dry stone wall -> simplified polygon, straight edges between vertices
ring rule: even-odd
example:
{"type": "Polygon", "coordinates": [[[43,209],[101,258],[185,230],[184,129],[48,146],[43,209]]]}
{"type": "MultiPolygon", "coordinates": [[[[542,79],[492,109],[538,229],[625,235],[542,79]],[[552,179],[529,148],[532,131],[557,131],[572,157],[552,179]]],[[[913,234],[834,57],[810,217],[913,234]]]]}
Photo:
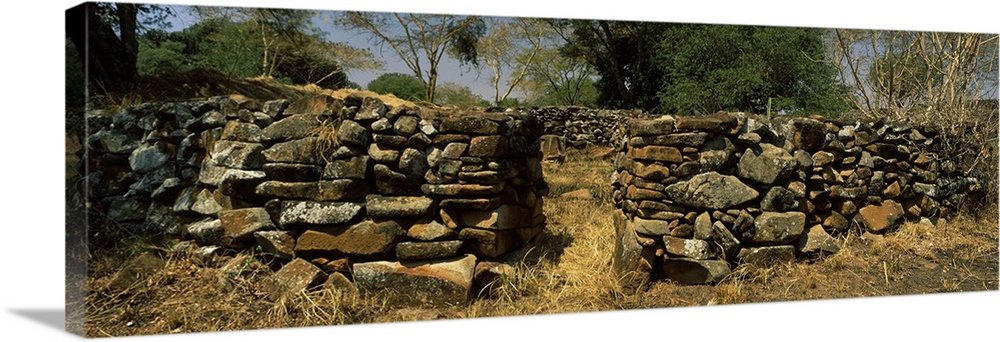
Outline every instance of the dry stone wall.
{"type": "Polygon", "coordinates": [[[403,106],[388,106],[377,98],[352,96],[341,99],[325,96],[263,102],[238,96],[218,97],[202,101],[145,104],[110,115],[97,111],[87,114],[93,133],[88,140],[88,201],[103,214],[91,216],[91,228],[110,225],[171,235],[194,241],[183,245],[198,247],[197,253],[208,254],[225,249],[256,248],[289,262],[265,283],[272,299],[326,282],[326,286],[355,286],[361,290],[394,296],[393,302],[420,305],[452,305],[467,302],[476,277],[488,277],[494,261],[526,245],[545,225],[542,196],[547,193],[537,154],[541,126],[531,113],[445,113],[403,106]]]}
{"type": "Polygon", "coordinates": [[[719,282],[739,263],[772,263],[838,252],[838,247],[830,236],[856,228],[879,234],[896,228],[906,220],[934,219],[951,214],[967,193],[981,191],[976,179],[963,176],[946,156],[935,154],[935,132],[897,123],[871,122],[841,122],[819,118],[765,119],[740,113],[720,113],[701,117],[680,117],[664,116],[654,119],[632,119],[626,124],[627,143],[616,158],[614,197],[617,208],[613,219],[616,235],[613,265],[624,286],[638,288],[652,280],[664,278],[688,285],[719,282]]]}
{"type": "Polygon", "coordinates": [[[507,109],[503,111],[510,113],[532,114],[543,124],[543,134],[548,135],[562,137],[564,144],[569,147],[580,148],[590,145],[611,146],[617,146],[622,144],[625,133],[625,123],[632,118],[648,118],[651,114],[638,110],[613,110],[566,106],[550,106],[548,107],[516,108],[507,109]]]}

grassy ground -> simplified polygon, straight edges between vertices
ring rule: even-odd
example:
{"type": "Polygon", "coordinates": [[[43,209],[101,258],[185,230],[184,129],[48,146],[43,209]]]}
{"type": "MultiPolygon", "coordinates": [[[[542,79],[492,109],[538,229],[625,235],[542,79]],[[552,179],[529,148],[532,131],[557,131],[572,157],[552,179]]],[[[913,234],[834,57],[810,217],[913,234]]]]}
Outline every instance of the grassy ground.
{"type": "Polygon", "coordinates": [[[666,282],[656,282],[646,291],[626,294],[617,285],[611,271],[613,232],[609,213],[613,210],[610,185],[611,163],[603,150],[590,150],[573,154],[562,165],[545,165],[546,178],[552,190],[544,205],[549,224],[516,265],[513,272],[466,307],[438,309],[398,309],[356,293],[327,290],[302,293],[277,303],[267,300],[260,285],[263,278],[274,272],[273,260],[252,250],[207,261],[187,254],[167,252],[153,244],[136,246],[128,250],[92,256],[88,285],[86,335],[94,337],[381,322],[598,311],[660,307],[689,306],[967,291],[998,290],[998,233],[995,207],[978,218],[960,216],[939,227],[910,223],[885,236],[850,234],[837,238],[842,250],[837,254],[818,260],[797,262],[765,268],[742,265],[731,276],[715,286],[682,286],[666,282]],[[113,275],[126,261],[145,251],[157,252],[167,261],[141,282],[122,289],[111,290],[113,275]],[[579,189],[588,189],[593,198],[567,198],[560,195],[579,189]]]}

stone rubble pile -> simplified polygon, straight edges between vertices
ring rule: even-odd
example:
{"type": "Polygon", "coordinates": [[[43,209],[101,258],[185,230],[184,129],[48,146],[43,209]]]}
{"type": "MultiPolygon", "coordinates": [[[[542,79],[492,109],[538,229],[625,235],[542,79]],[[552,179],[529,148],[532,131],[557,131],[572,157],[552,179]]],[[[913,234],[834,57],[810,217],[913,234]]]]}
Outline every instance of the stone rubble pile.
{"type": "Polygon", "coordinates": [[[831,236],[858,227],[872,233],[885,233],[907,221],[948,216],[968,193],[982,190],[976,179],[963,176],[946,156],[934,154],[934,132],[901,124],[878,122],[850,122],[805,118],[766,120],[741,113],[719,113],[701,117],[662,117],[655,119],[635,119],[627,121],[627,143],[617,157],[614,184],[616,242],[613,265],[624,286],[638,289],[652,279],[665,278],[687,285],[720,282],[738,263],[772,263],[836,253],[839,248],[831,236]]]}
{"type": "Polygon", "coordinates": [[[543,199],[548,190],[540,169],[538,141],[542,127],[531,113],[483,113],[451,114],[401,106],[388,106],[377,98],[351,95],[343,99],[324,96],[262,102],[239,96],[217,97],[202,101],[144,104],[109,116],[95,111],[88,116],[92,126],[100,129],[88,139],[89,197],[91,204],[104,210],[106,222],[169,234],[196,241],[198,245],[241,249],[254,247],[289,262],[266,283],[272,298],[324,283],[342,285],[347,278],[363,291],[385,293],[400,303],[420,305],[458,305],[469,300],[478,263],[485,270],[494,261],[526,245],[544,228],[543,199]]]}
{"type": "Polygon", "coordinates": [[[507,109],[508,112],[531,113],[543,124],[543,134],[561,136],[569,147],[582,148],[589,145],[612,146],[618,146],[623,142],[626,121],[632,118],[646,118],[650,115],[640,110],[617,110],[595,109],[583,107],[561,106],[552,106],[548,107],[518,108],[507,109]]]}

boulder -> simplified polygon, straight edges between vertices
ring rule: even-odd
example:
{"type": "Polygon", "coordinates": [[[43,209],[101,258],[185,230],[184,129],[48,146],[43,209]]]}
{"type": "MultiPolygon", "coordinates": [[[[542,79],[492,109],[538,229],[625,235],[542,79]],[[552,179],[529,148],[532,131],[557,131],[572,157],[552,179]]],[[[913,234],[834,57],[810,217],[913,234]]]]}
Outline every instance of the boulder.
{"type": "Polygon", "coordinates": [[[706,240],[680,238],[668,235],[663,237],[665,251],[670,254],[677,256],[699,260],[705,260],[714,257],[709,244],[706,240]]]}
{"type": "Polygon", "coordinates": [[[249,170],[260,169],[264,163],[264,156],[262,155],[263,145],[256,143],[248,143],[236,141],[221,140],[216,142],[214,150],[211,154],[211,158],[214,163],[221,166],[238,169],[249,170]]]}
{"type": "Polygon", "coordinates": [[[791,245],[781,245],[777,246],[770,246],[751,248],[742,248],[736,257],[741,263],[759,266],[771,266],[791,262],[795,260],[795,247],[791,245]]]}
{"type": "Polygon", "coordinates": [[[722,175],[714,171],[697,175],[688,180],[668,185],[664,191],[668,198],[679,204],[700,209],[722,209],[739,205],[754,199],[759,195],[757,191],[743,183],[737,177],[722,175]]]}
{"type": "Polygon", "coordinates": [[[160,141],[153,144],[144,144],[134,149],[129,157],[129,165],[133,171],[144,173],[153,171],[163,166],[170,161],[173,154],[170,150],[165,142],[160,141]]]}
{"type": "Polygon", "coordinates": [[[808,254],[821,254],[826,255],[833,254],[839,251],[839,247],[836,243],[835,239],[827,233],[821,225],[815,225],[810,228],[806,234],[802,234],[798,240],[797,247],[800,252],[808,254]]]}
{"type": "Polygon", "coordinates": [[[792,155],[784,149],[767,143],[761,143],[759,151],[749,148],[744,152],[738,163],[738,173],[740,178],[749,179],[762,184],[774,184],[779,180],[785,180],[796,168],[797,163],[792,155]]]}
{"type": "Polygon", "coordinates": [[[322,179],[354,179],[365,180],[371,167],[371,157],[363,155],[347,159],[342,159],[334,160],[326,164],[322,174],[322,179]]]}
{"type": "Polygon", "coordinates": [[[616,211],[612,214],[615,235],[612,265],[619,282],[623,288],[634,290],[642,288],[649,283],[654,261],[654,250],[650,248],[645,248],[637,242],[637,235],[632,222],[620,211],[616,211]]]}
{"type": "Polygon", "coordinates": [[[264,157],[267,162],[276,163],[295,163],[321,165],[325,164],[326,162],[323,156],[323,143],[319,137],[308,137],[306,138],[277,143],[262,152],[264,157]]]}
{"type": "Polygon", "coordinates": [[[323,120],[319,115],[311,114],[301,114],[287,117],[277,121],[266,127],[261,131],[261,139],[264,141],[278,141],[297,140],[311,136],[315,130],[319,127],[323,120]]]}
{"type": "Polygon", "coordinates": [[[635,136],[660,136],[669,134],[673,132],[676,120],[670,116],[663,116],[654,120],[644,119],[629,119],[626,124],[626,127],[630,135],[635,136]]]}
{"type": "Polygon", "coordinates": [[[268,298],[273,301],[277,301],[283,297],[293,296],[300,292],[319,285],[323,283],[326,279],[326,275],[323,271],[313,264],[303,259],[297,258],[287,264],[263,281],[263,286],[268,298]]]}
{"type": "Polygon", "coordinates": [[[760,205],[760,208],[765,211],[775,211],[779,212],[792,210],[798,206],[795,195],[792,191],[785,188],[776,186],[771,188],[765,195],[760,205]]]}
{"type": "Polygon", "coordinates": [[[250,208],[220,211],[218,215],[224,231],[222,243],[226,247],[242,248],[248,246],[253,239],[253,234],[258,231],[274,229],[275,226],[266,210],[260,207],[250,208]]]}
{"type": "Polygon", "coordinates": [[[487,136],[478,136],[471,139],[468,149],[468,156],[490,158],[499,158],[507,156],[508,146],[508,140],[506,136],[492,135],[487,136]]]}
{"type": "Polygon", "coordinates": [[[754,228],[750,237],[749,241],[755,244],[766,245],[789,244],[797,240],[804,230],[805,220],[805,214],[801,212],[787,212],[783,213],[773,212],[762,212],[754,221],[754,228]]]}
{"type": "Polygon", "coordinates": [[[790,122],[792,133],[790,139],[793,145],[798,149],[812,151],[819,149],[825,146],[826,142],[826,128],[825,124],[817,120],[808,118],[793,118],[790,122]]]}
{"type": "Polygon", "coordinates": [[[361,125],[355,121],[347,120],[343,120],[337,130],[337,135],[338,141],[342,144],[363,147],[368,146],[368,131],[361,125]]]}
{"type": "Polygon", "coordinates": [[[255,231],[253,234],[257,244],[263,252],[274,256],[278,258],[289,260],[295,257],[294,249],[295,245],[295,239],[289,232],[283,231],[255,231]]]}
{"type": "Polygon", "coordinates": [[[859,211],[860,222],[864,225],[867,231],[873,233],[880,233],[890,229],[898,227],[903,221],[904,211],[902,205],[895,201],[891,200],[885,200],[879,205],[869,205],[862,208],[859,211]]]}
{"type": "Polygon", "coordinates": [[[451,306],[467,304],[470,297],[476,261],[476,256],[466,255],[452,258],[427,261],[377,261],[354,264],[352,273],[358,289],[363,292],[384,296],[389,304],[407,306],[451,306]]]}

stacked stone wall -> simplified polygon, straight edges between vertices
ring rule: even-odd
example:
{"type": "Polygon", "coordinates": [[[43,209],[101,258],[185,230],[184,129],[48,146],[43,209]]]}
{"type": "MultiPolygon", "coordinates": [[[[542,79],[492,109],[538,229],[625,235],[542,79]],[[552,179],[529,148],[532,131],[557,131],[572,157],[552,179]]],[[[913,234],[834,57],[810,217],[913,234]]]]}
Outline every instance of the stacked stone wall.
{"type": "Polygon", "coordinates": [[[87,142],[88,200],[100,215],[91,215],[90,229],[114,227],[180,237],[201,254],[253,248],[288,262],[268,282],[269,295],[274,298],[325,282],[337,286],[350,278],[360,290],[393,294],[399,303],[443,305],[464,303],[469,297],[474,278],[493,261],[525,246],[545,227],[542,196],[547,193],[537,154],[541,125],[531,113],[446,113],[404,106],[388,106],[377,98],[316,96],[297,100],[258,101],[234,95],[201,101],[143,104],[111,115],[98,111],[87,113],[92,133],[87,142]]]}
{"type": "Polygon", "coordinates": [[[907,220],[935,219],[952,214],[968,193],[981,190],[977,180],[964,176],[945,155],[935,154],[935,131],[911,127],[905,124],[878,122],[841,122],[816,118],[780,118],[772,121],[740,113],[721,113],[700,117],[679,117],[665,116],[655,119],[632,119],[626,124],[627,142],[617,157],[614,183],[616,248],[613,263],[623,285],[638,288],[652,280],[665,278],[684,284],[718,283],[739,263],[773,263],[834,253],[839,249],[832,236],[858,228],[874,234],[893,230],[907,220]]]}

